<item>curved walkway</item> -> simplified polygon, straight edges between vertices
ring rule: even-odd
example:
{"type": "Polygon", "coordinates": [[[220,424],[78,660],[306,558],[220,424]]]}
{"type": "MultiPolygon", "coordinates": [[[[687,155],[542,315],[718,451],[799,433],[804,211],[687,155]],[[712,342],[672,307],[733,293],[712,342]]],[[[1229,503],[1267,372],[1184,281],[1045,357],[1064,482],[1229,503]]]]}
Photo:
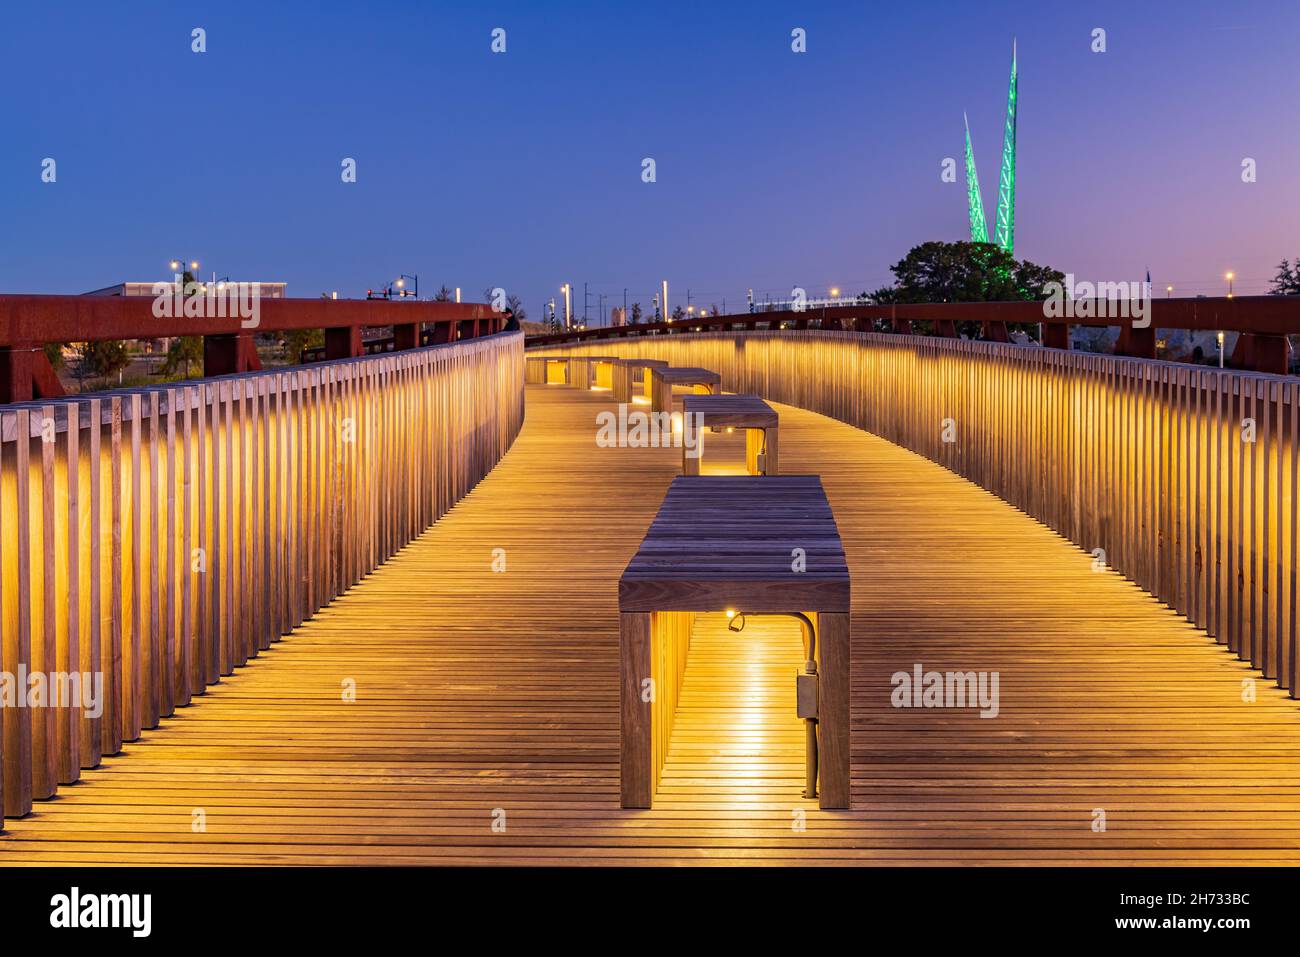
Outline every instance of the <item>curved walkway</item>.
{"type": "Polygon", "coordinates": [[[853,811],[824,813],[800,798],[802,743],[789,696],[798,634],[774,628],[735,646],[716,617],[701,617],[663,787],[652,812],[618,808],[617,580],[680,465],[678,450],[597,448],[593,414],[610,400],[563,388],[529,387],[525,430],[500,465],[437,525],[294,633],[207,694],[0,835],[0,865],[20,863],[1020,863],[1294,863],[1300,859],[1300,706],[1261,678],[1254,703],[1242,700],[1249,668],[1145,594],[1111,573],[1091,571],[1091,557],[1001,501],[914,454],[819,415],[781,406],[781,468],[823,475],[850,562],[854,586],[853,811]],[[1000,714],[986,720],[973,710],[892,708],[890,676],[918,664],[925,670],[999,672],[1000,714]]]}

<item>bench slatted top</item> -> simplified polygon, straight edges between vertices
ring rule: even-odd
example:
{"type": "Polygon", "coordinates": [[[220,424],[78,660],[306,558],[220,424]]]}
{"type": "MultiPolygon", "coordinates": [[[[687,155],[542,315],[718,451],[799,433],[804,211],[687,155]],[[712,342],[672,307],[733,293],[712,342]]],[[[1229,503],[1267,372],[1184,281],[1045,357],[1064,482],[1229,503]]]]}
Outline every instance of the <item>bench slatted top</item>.
{"type": "Polygon", "coordinates": [[[624,571],[619,584],[620,610],[626,612],[681,610],[804,611],[849,612],[849,572],[834,517],[818,476],[683,476],[675,479],[639,548],[624,571]],[[803,549],[804,571],[795,571],[796,549],[803,549]]]}
{"type": "Polygon", "coordinates": [[[614,360],[617,364],[629,367],[666,367],[670,364],[666,360],[646,358],[618,358],[614,360]]]}
{"type": "Polygon", "coordinates": [[[723,395],[690,395],[683,398],[684,412],[699,415],[701,424],[708,426],[727,426],[749,428],[774,428],[778,426],[778,413],[767,403],[758,396],[743,394],[723,395]]]}
{"type": "Polygon", "coordinates": [[[670,384],[690,385],[695,384],[713,384],[720,383],[720,374],[712,371],[697,367],[651,367],[651,374],[656,378],[670,384]]]}

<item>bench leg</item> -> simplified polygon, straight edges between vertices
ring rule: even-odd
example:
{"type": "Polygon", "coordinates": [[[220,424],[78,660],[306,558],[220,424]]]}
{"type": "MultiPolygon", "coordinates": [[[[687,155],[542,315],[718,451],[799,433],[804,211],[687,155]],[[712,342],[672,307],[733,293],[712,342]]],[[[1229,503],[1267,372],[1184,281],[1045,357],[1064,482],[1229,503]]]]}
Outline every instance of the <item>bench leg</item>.
{"type": "Polygon", "coordinates": [[[623,808],[650,808],[654,790],[653,709],[642,698],[643,680],[652,677],[651,612],[620,613],[620,803],[623,808]]]}
{"type": "Polygon", "coordinates": [[[819,799],[821,809],[850,808],[850,757],[849,700],[851,683],[850,658],[850,615],[846,613],[821,613],[817,616],[818,628],[819,699],[819,799]]]}

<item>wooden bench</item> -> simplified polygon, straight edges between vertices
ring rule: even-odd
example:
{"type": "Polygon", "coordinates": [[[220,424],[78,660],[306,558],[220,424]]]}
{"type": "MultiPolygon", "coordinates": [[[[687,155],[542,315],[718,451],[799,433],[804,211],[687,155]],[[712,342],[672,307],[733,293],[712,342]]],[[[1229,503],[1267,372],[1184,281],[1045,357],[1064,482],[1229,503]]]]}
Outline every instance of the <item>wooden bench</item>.
{"type": "Polygon", "coordinates": [[[749,475],[774,475],[778,473],[778,413],[757,395],[688,395],[683,397],[683,475],[697,475],[701,473],[705,429],[744,429],[746,438],[746,467],[749,475]]]}
{"type": "Polygon", "coordinates": [[[618,357],[605,356],[575,355],[570,358],[571,381],[574,386],[582,390],[599,389],[613,390],[613,369],[618,357]]]}
{"type": "MultiPolygon", "coordinates": [[[[685,476],[674,479],[643,541],[620,578],[620,795],[623,808],[650,808],[667,754],[695,612],[735,611],[750,615],[801,612],[813,620],[817,634],[820,807],[847,808],[850,802],[849,696],[850,692],[850,578],[838,530],[819,476],[725,477],[685,476]]],[[[791,681],[799,663],[791,661],[791,681]]]]}
{"type": "Polygon", "coordinates": [[[643,398],[647,404],[651,399],[651,385],[652,379],[647,370],[653,367],[668,367],[668,362],[664,360],[637,358],[623,358],[616,361],[613,372],[613,397],[616,403],[630,404],[637,398],[643,398]],[[638,375],[642,381],[638,383],[638,375]]]}
{"type": "Polygon", "coordinates": [[[573,358],[566,356],[533,356],[525,355],[525,383],[530,384],[573,384],[573,358]]]}
{"type": "Polygon", "coordinates": [[[651,377],[651,405],[654,412],[673,412],[673,390],[675,386],[692,387],[697,394],[717,394],[721,392],[719,374],[702,368],[662,366],[647,369],[651,377]]]}

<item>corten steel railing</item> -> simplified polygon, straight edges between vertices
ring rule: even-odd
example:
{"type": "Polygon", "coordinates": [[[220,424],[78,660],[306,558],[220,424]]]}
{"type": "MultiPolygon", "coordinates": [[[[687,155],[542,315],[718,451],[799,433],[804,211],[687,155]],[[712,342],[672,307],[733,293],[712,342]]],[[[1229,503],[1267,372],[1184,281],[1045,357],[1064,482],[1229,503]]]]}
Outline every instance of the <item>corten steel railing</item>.
{"type": "Polygon", "coordinates": [[[284,635],[427,528],[475,485],[510,447],[523,421],[523,336],[513,332],[425,349],[0,408],[0,670],[9,673],[103,673],[105,705],[98,718],[79,707],[0,708],[3,815],[18,816],[110,755],[284,635]]]}
{"type": "MultiPolygon", "coordinates": [[[[261,366],[254,342],[255,334],[323,328],[325,341],[322,358],[329,360],[364,356],[363,329],[392,327],[391,349],[402,350],[478,337],[503,331],[508,317],[485,304],[471,303],[311,299],[258,299],[257,326],[244,327],[252,321],[230,316],[158,318],[154,313],[154,297],[130,297],[0,294],[0,403],[62,397],[64,390],[44,353],[43,344],[198,335],[204,336],[204,373],[210,377],[259,370],[261,366]]],[[[203,303],[202,294],[193,301],[203,303]]]]}
{"type": "Polygon", "coordinates": [[[1071,326],[1121,329],[1113,353],[1137,358],[1156,358],[1159,330],[1182,330],[1239,333],[1228,363],[1232,368],[1286,375],[1292,352],[1288,336],[1300,334],[1300,296],[1149,299],[1149,323],[1134,328],[1131,318],[1078,318],[1086,308],[1088,316],[1116,315],[1122,303],[1094,299],[1073,301],[1071,317],[1046,316],[1043,301],[874,305],[860,304],[700,317],[528,337],[528,347],[601,340],[707,331],[801,330],[812,329],[913,334],[913,323],[929,323],[936,337],[957,339],[959,324],[978,323],[985,341],[1010,342],[1009,325],[1042,326],[1042,342],[1049,348],[1069,349],[1071,326]]]}
{"type": "MultiPolygon", "coordinates": [[[[832,416],[925,456],[994,493],[1090,552],[1080,559],[1103,562],[1172,607],[1295,696],[1300,688],[1297,619],[1297,482],[1300,463],[1300,382],[1296,378],[1127,358],[945,338],[827,331],[761,331],[642,337],[528,350],[527,355],[597,351],[719,371],[724,390],[760,396],[832,416]]],[[[1029,570],[1025,588],[1036,588],[1029,570]]]]}

